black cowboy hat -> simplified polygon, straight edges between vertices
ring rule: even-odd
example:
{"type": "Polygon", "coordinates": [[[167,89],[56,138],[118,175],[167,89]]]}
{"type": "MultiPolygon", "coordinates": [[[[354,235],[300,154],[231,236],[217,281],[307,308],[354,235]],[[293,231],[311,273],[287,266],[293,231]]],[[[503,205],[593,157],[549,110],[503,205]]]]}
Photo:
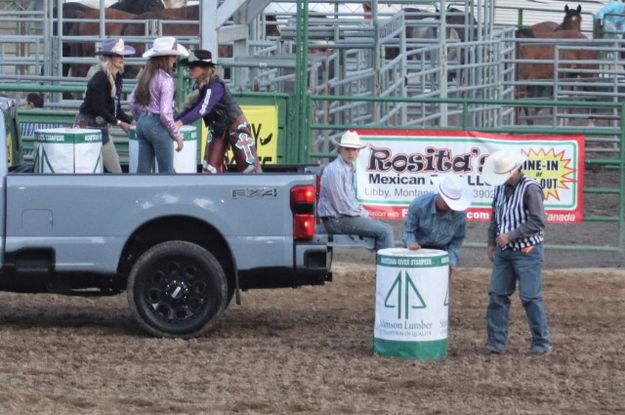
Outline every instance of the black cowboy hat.
{"type": "Polygon", "coordinates": [[[206,50],[199,49],[197,50],[191,51],[188,57],[180,61],[181,64],[191,67],[193,66],[210,67],[216,66],[212,59],[212,55],[210,51],[206,50]]]}

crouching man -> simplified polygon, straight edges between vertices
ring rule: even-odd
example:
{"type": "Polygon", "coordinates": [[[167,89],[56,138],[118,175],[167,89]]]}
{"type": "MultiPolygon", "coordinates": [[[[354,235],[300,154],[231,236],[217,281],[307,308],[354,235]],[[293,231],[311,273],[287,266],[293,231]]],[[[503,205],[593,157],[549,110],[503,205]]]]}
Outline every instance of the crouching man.
{"type": "Polygon", "coordinates": [[[459,252],[466,233],[466,211],[472,200],[472,191],[465,181],[454,175],[447,175],[443,177],[433,177],[432,180],[438,193],[430,193],[417,197],[410,205],[404,224],[404,229],[402,241],[406,248],[413,250],[424,248],[444,250],[448,252],[450,265],[450,274],[459,261],[459,252]]]}

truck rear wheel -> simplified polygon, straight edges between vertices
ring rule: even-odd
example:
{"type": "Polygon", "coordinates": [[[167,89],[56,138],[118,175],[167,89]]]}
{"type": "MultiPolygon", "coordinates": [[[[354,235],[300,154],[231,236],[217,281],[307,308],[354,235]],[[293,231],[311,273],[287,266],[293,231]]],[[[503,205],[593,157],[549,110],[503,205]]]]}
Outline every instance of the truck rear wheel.
{"type": "Polygon", "coordinates": [[[132,268],[128,279],[127,292],[130,308],[134,317],[143,328],[152,334],[163,337],[189,338],[198,336],[212,329],[226,305],[227,297],[227,282],[224,271],[217,260],[210,252],[198,245],[184,241],[167,241],[154,246],[141,255],[132,268]]]}

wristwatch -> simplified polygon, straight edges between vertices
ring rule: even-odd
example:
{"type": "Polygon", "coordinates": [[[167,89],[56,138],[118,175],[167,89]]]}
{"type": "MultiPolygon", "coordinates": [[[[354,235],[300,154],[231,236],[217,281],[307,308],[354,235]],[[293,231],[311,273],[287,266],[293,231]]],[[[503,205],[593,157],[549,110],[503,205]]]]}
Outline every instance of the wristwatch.
{"type": "Polygon", "coordinates": [[[117,120],[116,125],[119,126],[121,125],[121,121],[119,120],[117,120]]]}

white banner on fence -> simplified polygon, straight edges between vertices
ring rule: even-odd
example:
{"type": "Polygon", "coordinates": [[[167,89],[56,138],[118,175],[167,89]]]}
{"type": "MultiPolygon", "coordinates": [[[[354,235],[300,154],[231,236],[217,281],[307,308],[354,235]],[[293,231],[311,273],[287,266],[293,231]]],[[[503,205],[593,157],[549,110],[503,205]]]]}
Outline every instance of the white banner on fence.
{"type": "Polygon", "coordinates": [[[580,223],[583,218],[582,194],[583,188],[584,137],[557,135],[534,136],[512,135],[457,131],[395,130],[374,130],[360,129],[359,133],[366,146],[360,153],[356,165],[356,196],[373,218],[402,220],[405,216],[410,202],[419,195],[436,191],[430,179],[435,176],[451,174],[461,175],[473,189],[474,200],[467,214],[469,221],[489,221],[494,188],[481,179],[481,168],[487,156],[496,151],[504,149],[520,152],[528,158],[523,169],[528,176],[534,177],[543,188],[545,195],[545,206],[550,223],[580,223]]]}

